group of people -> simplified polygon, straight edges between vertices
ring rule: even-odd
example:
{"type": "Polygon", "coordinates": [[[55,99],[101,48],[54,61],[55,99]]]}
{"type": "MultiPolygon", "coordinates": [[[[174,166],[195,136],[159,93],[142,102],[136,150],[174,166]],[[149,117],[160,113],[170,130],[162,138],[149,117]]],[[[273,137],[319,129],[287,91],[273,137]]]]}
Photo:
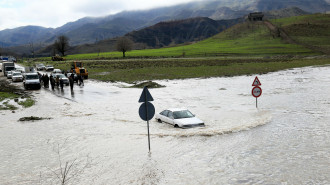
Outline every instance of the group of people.
{"type": "MultiPolygon", "coordinates": [[[[45,88],[49,88],[49,82],[51,85],[52,90],[54,90],[55,86],[60,87],[63,91],[64,83],[64,82],[62,78],[59,78],[59,76],[54,77],[53,75],[48,76],[48,74],[40,74],[38,71],[38,74],[39,78],[41,84],[42,82],[45,88]]],[[[74,82],[74,75],[72,72],[71,75],[68,77],[69,81],[70,89],[73,90],[74,82]]],[[[84,85],[83,81],[83,77],[79,75],[78,76],[78,84],[79,86],[84,85]]]]}

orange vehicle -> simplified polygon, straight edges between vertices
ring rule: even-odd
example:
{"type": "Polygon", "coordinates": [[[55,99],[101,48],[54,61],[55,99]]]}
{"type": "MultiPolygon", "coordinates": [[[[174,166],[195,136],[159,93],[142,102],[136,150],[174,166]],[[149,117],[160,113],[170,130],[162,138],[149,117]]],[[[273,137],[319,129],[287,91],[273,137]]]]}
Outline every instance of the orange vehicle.
{"type": "Polygon", "coordinates": [[[76,61],[72,63],[71,70],[72,72],[78,74],[76,75],[80,75],[86,79],[88,78],[88,73],[87,68],[86,70],[83,66],[83,63],[82,62],[78,62],[76,61]]]}

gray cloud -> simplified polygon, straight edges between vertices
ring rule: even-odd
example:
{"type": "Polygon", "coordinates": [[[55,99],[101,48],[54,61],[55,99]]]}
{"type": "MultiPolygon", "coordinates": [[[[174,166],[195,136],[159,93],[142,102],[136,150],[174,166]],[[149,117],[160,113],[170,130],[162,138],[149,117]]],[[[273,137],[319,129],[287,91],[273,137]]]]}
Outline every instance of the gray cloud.
{"type": "Polygon", "coordinates": [[[134,10],[149,9],[155,7],[167,6],[176,4],[189,2],[198,0],[127,0],[123,1],[113,0],[44,0],[0,0],[0,7],[1,17],[0,26],[0,30],[22,26],[31,25],[36,25],[46,27],[53,27],[53,28],[61,26],[68,22],[71,22],[83,17],[90,16],[95,17],[100,16],[104,16],[120,12],[126,10],[134,10]]]}

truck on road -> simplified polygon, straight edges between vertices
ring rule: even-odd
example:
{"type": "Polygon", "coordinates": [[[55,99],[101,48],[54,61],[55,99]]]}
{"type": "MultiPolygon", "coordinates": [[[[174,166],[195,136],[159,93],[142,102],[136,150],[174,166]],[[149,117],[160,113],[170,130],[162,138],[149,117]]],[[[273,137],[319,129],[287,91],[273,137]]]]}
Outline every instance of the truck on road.
{"type": "Polygon", "coordinates": [[[7,76],[7,72],[10,71],[15,70],[15,66],[14,62],[3,62],[2,65],[2,70],[4,74],[4,76],[7,76]]]}
{"type": "Polygon", "coordinates": [[[86,70],[83,66],[83,64],[84,63],[80,62],[75,61],[74,63],[73,61],[71,68],[71,72],[76,73],[79,77],[79,75],[86,79],[88,78],[88,73],[87,68],[86,70]]]}

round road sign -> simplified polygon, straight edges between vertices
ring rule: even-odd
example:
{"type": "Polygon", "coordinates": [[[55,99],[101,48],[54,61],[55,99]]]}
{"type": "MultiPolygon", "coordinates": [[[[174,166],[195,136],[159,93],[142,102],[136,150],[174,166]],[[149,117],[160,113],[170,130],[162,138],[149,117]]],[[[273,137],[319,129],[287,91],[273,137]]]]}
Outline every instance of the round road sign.
{"type": "Polygon", "coordinates": [[[139,115],[142,120],[147,121],[151,120],[153,117],[155,113],[155,109],[152,103],[148,102],[141,104],[140,108],[139,109],[139,115]],[[148,111],[147,110],[148,108],[148,111]],[[148,116],[147,114],[148,113],[148,116]]]}
{"type": "Polygon", "coordinates": [[[262,92],[262,89],[258,86],[257,86],[253,88],[252,91],[252,95],[257,98],[261,96],[262,92]]]}

